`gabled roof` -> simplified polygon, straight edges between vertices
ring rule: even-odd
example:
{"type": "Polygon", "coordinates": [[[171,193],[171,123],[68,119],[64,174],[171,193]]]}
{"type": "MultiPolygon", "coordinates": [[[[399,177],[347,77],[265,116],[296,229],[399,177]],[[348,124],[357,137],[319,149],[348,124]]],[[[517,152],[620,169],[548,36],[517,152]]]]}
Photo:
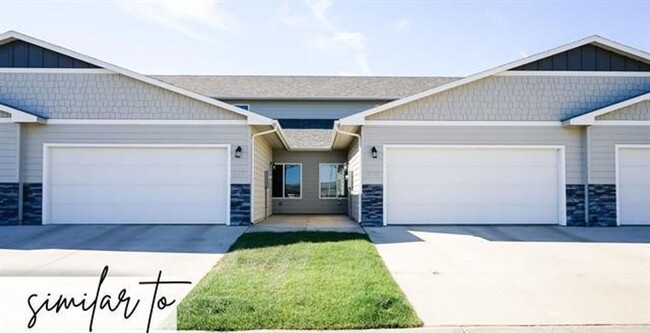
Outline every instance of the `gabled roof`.
{"type": "Polygon", "coordinates": [[[0,112],[4,112],[10,115],[11,122],[20,123],[44,123],[45,119],[39,116],[32,114],[28,112],[17,109],[4,104],[0,104],[0,112]]]}
{"type": "Polygon", "coordinates": [[[269,118],[247,111],[229,104],[170,84],[145,75],[140,74],[106,62],[78,53],[14,31],[8,31],[0,35],[0,44],[8,43],[17,40],[21,40],[59,53],[120,74],[185,96],[247,117],[249,124],[272,124],[273,120],[269,118]]]}
{"type": "Polygon", "coordinates": [[[341,125],[363,125],[366,117],[378,113],[430,96],[473,82],[480,80],[485,78],[523,65],[532,62],[588,44],[592,44],[621,54],[634,59],[646,62],[650,62],[650,54],[604,38],[599,36],[591,36],[544,52],[515,61],[448,83],[401,99],[390,102],[368,110],[340,119],[341,125]]]}
{"type": "Polygon", "coordinates": [[[176,86],[218,99],[237,100],[379,100],[385,101],[398,99],[457,80],[457,77],[402,77],[380,76],[257,76],[209,75],[155,75],[151,77],[167,82],[176,86]]]}
{"type": "Polygon", "coordinates": [[[613,104],[606,107],[595,110],[563,121],[563,125],[594,125],[596,122],[596,118],[605,114],[616,111],[629,106],[642,102],[646,101],[650,101],[650,92],[622,101],[618,103],[613,104]]]}

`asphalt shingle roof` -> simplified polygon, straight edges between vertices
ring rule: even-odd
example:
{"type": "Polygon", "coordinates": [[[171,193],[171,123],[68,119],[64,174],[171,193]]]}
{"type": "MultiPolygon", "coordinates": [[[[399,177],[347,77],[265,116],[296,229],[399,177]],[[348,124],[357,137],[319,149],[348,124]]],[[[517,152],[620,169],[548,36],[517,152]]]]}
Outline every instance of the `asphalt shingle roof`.
{"type": "Polygon", "coordinates": [[[370,76],[233,76],[211,75],[152,75],[152,77],[188,90],[207,96],[219,99],[308,99],[314,100],[323,99],[344,99],[391,100],[406,97],[458,79],[454,77],[392,77],[370,76]]]}
{"type": "Polygon", "coordinates": [[[291,149],[329,149],[334,129],[283,129],[283,133],[291,149]]]}

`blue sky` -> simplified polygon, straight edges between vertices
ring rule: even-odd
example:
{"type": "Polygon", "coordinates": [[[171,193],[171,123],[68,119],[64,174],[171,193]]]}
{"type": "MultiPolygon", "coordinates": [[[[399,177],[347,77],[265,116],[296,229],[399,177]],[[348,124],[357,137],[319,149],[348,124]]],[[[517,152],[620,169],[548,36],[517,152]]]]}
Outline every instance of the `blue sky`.
{"type": "Polygon", "coordinates": [[[16,30],[129,69],[146,74],[385,75],[432,75],[465,76],[594,34],[598,35],[650,52],[650,1],[274,1],[138,0],[60,1],[0,0],[0,31],[16,30]]]}

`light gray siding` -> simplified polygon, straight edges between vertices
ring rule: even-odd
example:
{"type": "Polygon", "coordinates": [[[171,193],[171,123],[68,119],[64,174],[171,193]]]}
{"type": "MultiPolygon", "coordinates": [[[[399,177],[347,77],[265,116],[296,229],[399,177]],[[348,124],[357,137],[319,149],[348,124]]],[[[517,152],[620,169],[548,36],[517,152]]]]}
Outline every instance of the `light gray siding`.
{"type": "Polygon", "coordinates": [[[273,210],[274,214],[347,214],[348,200],[344,198],[340,200],[332,199],[319,199],[319,163],[345,163],[347,158],[347,151],[342,150],[338,151],[312,152],[289,152],[282,150],[274,150],[273,157],[275,163],[302,163],[302,199],[273,199],[273,210]]]}
{"type": "Polygon", "coordinates": [[[598,120],[650,120],[650,101],[644,101],[603,115],[595,118],[598,120]]]}
{"type": "Polygon", "coordinates": [[[415,120],[450,121],[559,121],[622,101],[641,94],[650,91],[650,77],[613,77],[609,76],[595,77],[555,76],[493,76],[421,99],[367,117],[371,120],[415,120]]]}
{"type": "Polygon", "coordinates": [[[590,171],[589,184],[615,184],[615,145],[620,144],[650,144],[650,126],[593,126],[589,128],[590,146],[590,171]]]}
{"type": "Polygon", "coordinates": [[[477,145],[565,145],[566,179],[567,184],[582,184],[584,159],[581,142],[584,128],[544,127],[458,127],[454,126],[444,127],[414,126],[410,127],[386,126],[364,126],[363,131],[363,184],[383,184],[383,145],[388,144],[477,145]],[[374,145],[379,152],[377,160],[372,158],[370,152],[374,145]]]}
{"type": "Polygon", "coordinates": [[[258,222],[266,218],[267,216],[272,214],[272,208],[270,182],[268,190],[265,187],[265,171],[270,172],[270,164],[273,160],[273,150],[271,145],[265,140],[263,136],[258,136],[255,140],[254,162],[253,179],[253,208],[254,206],[253,218],[254,222],[258,222]]]}
{"type": "Polygon", "coordinates": [[[221,108],[118,74],[19,73],[0,73],[0,102],[47,118],[102,119],[180,119],[203,120],[229,120],[246,119],[241,115],[221,108]]]}
{"type": "Polygon", "coordinates": [[[24,170],[24,181],[28,183],[37,183],[42,182],[43,163],[43,143],[123,143],[146,144],[232,144],[231,152],[238,146],[242,147],[242,158],[231,158],[231,184],[250,184],[250,131],[246,125],[237,126],[197,125],[55,125],[51,124],[46,126],[31,124],[23,127],[24,170]]]}
{"type": "Polygon", "coordinates": [[[293,101],[289,100],[285,101],[259,101],[229,100],[225,102],[233,104],[250,104],[250,111],[275,119],[339,119],[374,107],[385,103],[385,101],[378,100],[374,101],[343,101],[339,100],[327,101],[293,101]]]}
{"type": "Polygon", "coordinates": [[[17,164],[18,152],[18,140],[17,136],[19,132],[18,124],[10,123],[0,123],[0,183],[14,183],[18,181],[18,168],[17,164]]]}
{"type": "Polygon", "coordinates": [[[358,148],[359,144],[358,139],[355,138],[353,142],[349,147],[347,156],[348,162],[348,185],[350,189],[349,192],[349,215],[353,220],[358,222],[360,217],[359,210],[359,198],[361,194],[362,183],[361,178],[361,154],[358,148]]]}

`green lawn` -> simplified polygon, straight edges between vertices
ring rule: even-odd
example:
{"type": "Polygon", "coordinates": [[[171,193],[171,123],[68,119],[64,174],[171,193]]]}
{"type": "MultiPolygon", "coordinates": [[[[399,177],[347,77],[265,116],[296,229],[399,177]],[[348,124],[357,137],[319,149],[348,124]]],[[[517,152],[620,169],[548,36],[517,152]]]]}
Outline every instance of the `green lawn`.
{"type": "Polygon", "coordinates": [[[286,233],[249,233],[242,235],[232,247],[229,252],[180,304],[178,310],[178,329],[213,330],[284,329],[334,329],[414,327],[422,324],[403,294],[389,274],[377,252],[365,234],[326,232],[290,232],[286,233]]]}

